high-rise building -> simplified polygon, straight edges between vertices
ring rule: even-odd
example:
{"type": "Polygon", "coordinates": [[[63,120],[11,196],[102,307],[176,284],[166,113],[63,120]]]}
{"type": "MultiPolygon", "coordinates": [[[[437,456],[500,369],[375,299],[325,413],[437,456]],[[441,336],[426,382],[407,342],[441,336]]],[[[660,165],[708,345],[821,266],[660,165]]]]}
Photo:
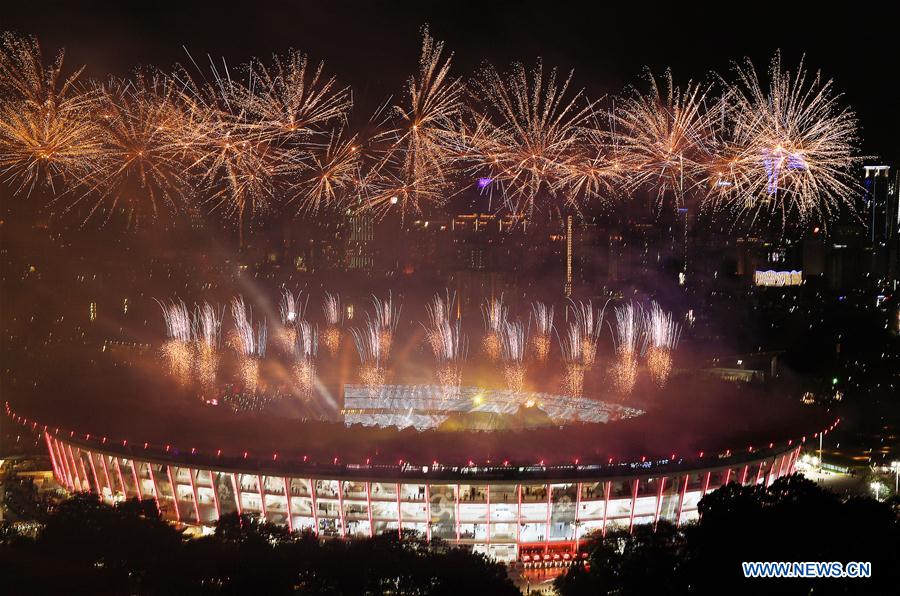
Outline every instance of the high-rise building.
{"type": "Polygon", "coordinates": [[[873,166],[864,166],[864,184],[863,204],[866,214],[870,242],[873,246],[884,245],[897,234],[898,212],[896,200],[891,200],[890,192],[892,184],[890,173],[890,167],[886,165],[875,165],[873,166]]]}

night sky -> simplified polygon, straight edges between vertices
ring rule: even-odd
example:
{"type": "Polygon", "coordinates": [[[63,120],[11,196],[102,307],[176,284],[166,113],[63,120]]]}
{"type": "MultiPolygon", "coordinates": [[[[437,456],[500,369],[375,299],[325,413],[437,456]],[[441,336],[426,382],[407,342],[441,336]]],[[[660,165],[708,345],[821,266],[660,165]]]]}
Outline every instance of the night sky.
{"type": "Polygon", "coordinates": [[[785,65],[793,67],[805,53],[808,67],[832,78],[856,111],[862,124],[863,152],[875,161],[900,162],[900,113],[897,96],[900,68],[897,36],[900,32],[900,11],[895,4],[878,9],[867,3],[836,11],[830,3],[723,2],[701,7],[671,2],[665,9],[639,2],[602,3],[538,2],[314,2],[288,1],[206,2],[202,1],[146,2],[4,2],[0,28],[39,35],[47,50],[66,46],[69,65],[87,64],[89,75],[124,74],[136,64],[152,64],[163,67],[188,60],[184,45],[199,63],[208,55],[223,57],[234,67],[252,56],[265,57],[292,47],[308,52],[314,59],[326,59],[328,69],[354,88],[358,105],[374,106],[401,90],[402,81],[416,66],[421,25],[428,23],[434,36],[455,52],[455,73],[468,76],[484,59],[505,67],[512,59],[530,63],[540,55],[547,65],[575,69],[575,85],[586,88],[593,97],[621,91],[626,84],[639,82],[645,64],[658,73],[670,65],[677,80],[705,78],[711,70],[727,75],[731,61],[748,55],[762,71],[775,50],[782,49],[785,65]]]}

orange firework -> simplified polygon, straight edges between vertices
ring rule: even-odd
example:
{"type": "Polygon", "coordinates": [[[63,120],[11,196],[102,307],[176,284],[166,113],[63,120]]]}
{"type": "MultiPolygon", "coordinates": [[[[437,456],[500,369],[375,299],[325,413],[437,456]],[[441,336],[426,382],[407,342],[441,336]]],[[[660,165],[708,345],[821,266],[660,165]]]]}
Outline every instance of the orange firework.
{"type": "Polygon", "coordinates": [[[79,184],[101,154],[97,131],[89,115],[91,93],[76,88],[76,82],[83,69],[79,69],[67,77],[63,75],[63,52],[59,52],[49,65],[44,63],[41,47],[36,38],[19,36],[12,33],[3,33],[0,39],[0,143],[0,169],[6,180],[17,182],[17,192],[25,190],[29,193],[41,182],[55,190],[55,180],[63,181],[68,185],[79,184]]]}

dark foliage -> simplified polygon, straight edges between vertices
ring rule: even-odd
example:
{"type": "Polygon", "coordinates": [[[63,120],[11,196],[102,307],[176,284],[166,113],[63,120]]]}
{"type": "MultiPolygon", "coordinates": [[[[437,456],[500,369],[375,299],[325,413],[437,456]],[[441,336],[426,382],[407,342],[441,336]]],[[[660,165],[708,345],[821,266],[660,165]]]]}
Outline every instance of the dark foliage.
{"type": "Polygon", "coordinates": [[[60,505],[36,540],[28,540],[6,529],[0,535],[0,575],[4,594],[276,594],[296,592],[307,594],[518,594],[503,566],[439,542],[430,544],[413,532],[389,533],[364,540],[322,542],[309,533],[293,533],[282,527],[237,514],[222,516],[213,535],[189,540],[159,517],[154,501],[129,501],[112,508],[87,495],[78,495],[60,505]]]}
{"type": "Polygon", "coordinates": [[[561,595],[632,594],[888,594],[895,593],[900,581],[900,506],[864,498],[844,500],[797,475],[777,480],[768,488],[731,484],[709,494],[699,504],[701,522],[677,528],[661,521],[655,532],[651,526],[636,527],[631,536],[625,531],[612,532],[587,544],[589,555],[587,566],[573,568],[555,582],[561,595]],[[744,579],[741,566],[742,561],[775,561],[872,562],[872,577],[868,579],[744,579]]]}

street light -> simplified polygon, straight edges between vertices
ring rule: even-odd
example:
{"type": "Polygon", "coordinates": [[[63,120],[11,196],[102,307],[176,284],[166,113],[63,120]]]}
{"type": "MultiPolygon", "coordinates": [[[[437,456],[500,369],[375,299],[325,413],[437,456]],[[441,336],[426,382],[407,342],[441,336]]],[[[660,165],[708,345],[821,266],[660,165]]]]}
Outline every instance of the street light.
{"type": "Polygon", "coordinates": [[[880,501],[880,491],[883,485],[877,481],[873,481],[870,485],[871,490],[875,491],[875,497],[876,501],[880,501]]]}

